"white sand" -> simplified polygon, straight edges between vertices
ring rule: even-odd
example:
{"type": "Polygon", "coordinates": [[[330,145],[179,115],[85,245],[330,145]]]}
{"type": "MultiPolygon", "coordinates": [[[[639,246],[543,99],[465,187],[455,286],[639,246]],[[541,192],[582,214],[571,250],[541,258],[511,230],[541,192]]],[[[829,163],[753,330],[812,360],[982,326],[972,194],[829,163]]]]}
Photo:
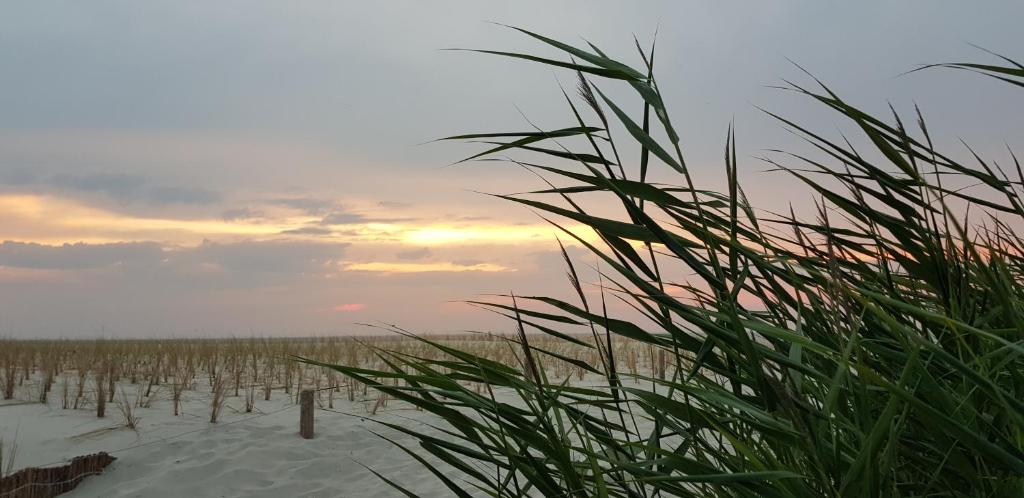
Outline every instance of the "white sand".
{"type": "MultiPolygon", "coordinates": [[[[122,417],[115,404],[108,404],[106,419],[96,419],[94,408],[61,410],[58,392],[51,393],[50,404],[0,402],[0,433],[7,449],[17,430],[18,450],[14,469],[44,465],[103,450],[118,458],[102,475],[86,478],[68,497],[357,497],[402,496],[358,464],[362,463],[424,496],[450,496],[438,479],[399,449],[371,433],[370,429],[414,446],[412,439],[367,420],[322,410],[316,411],[316,438],[304,441],[298,434],[299,409],[283,391],[275,391],[270,401],[257,400],[255,413],[242,413],[243,397],[229,397],[220,422],[209,424],[208,392],[185,392],[182,416],[175,417],[165,388],[150,408],[136,408],[141,419],[137,432],[120,426],[122,417]]],[[[371,391],[369,401],[349,403],[342,392],[335,395],[335,410],[408,425],[433,418],[394,400],[374,417],[367,413],[376,395],[371,391]]],[[[125,386],[130,398],[134,401],[136,386],[125,386]]]]}

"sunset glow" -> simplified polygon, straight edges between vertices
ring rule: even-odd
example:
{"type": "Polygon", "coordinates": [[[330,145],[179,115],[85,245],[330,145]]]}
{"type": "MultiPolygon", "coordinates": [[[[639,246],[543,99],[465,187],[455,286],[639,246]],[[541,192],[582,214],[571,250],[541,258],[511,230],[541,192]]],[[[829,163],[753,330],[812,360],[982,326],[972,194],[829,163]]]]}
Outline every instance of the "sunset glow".
{"type": "MultiPolygon", "coordinates": [[[[784,174],[768,173],[759,158],[767,148],[806,153],[805,146],[756,107],[779,111],[809,129],[835,127],[820,111],[770,87],[786,76],[789,56],[854,102],[913,102],[928,113],[945,109],[963,81],[938,77],[921,93],[919,74],[893,78],[920,63],[970,59],[978,53],[965,41],[994,50],[1018,46],[1013,26],[990,26],[1020,18],[1009,10],[998,16],[961,6],[947,19],[933,12],[912,45],[870,7],[841,6],[854,22],[809,28],[787,5],[747,5],[748,15],[736,17],[725,7],[692,8],[670,1],[639,9],[611,3],[586,4],[594,15],[579,17],[579,5],[557,3],[534,8],[471,3],[438,16],[436,6],[412,2],[383,8],[371,3],[310,5],[300,9],[253,4],[240,8],[135,5],[125,13],[72,2],[55,13],[45,3],[31,2],[0,15],[5,60],[0,119],[0,328],[14,336],[113,335],[348,332],[353,318],[417,324],[425,330],[489,329],[506,323],[471,309],[440,306],[482,293],[572,291],[556,236],[576,263],[585,295],[599,296],[598,273],[610,269],[579,241],[604,248],[598,233],[578,221],[488,194],[515,195],[572,208],[552,187],[562,190],[588,214],[629,222],[620,202],[584,188],[570,175],[587,172],[580,163],[535,150],[503,150],[484,161],[457,162],[492,146],[438,137],[560,129],[578,124],[559,87],[576,100],[574,72],[488,55],[436,50],[447,46],[504,50],[557,58],[566,54],[519,33],[479,21],[494,20],[565,40],[580,39],[614,50],[609,56],[639,66],[632,33],[646,47],[658,31],[659,82],[673,113],[688,171],[698,188],[722,192],[727,184],[721,148],[730,122],[736,123],[738,174],[745,193],[760,212],[816,217],[815,203],[784,174]],[[568,177],[536,168],[543,180],[507,159],[568,170],[568,177]],[[880,43],[907,50],[871,51],[880,43]],[[391,302],[419,303],[394,312],[391,302]],[[863,53],[863,57],[835,58],[835,53],[863,53]]],[[[1004,140],[1012,142],[1020,119],[997,89],[950,111],[957,130],[936,128],[935,141],[955,140],[946,133],[959,132],[984,157],[1006,167],[1004,140]]],[[[598,144],[630,180],[640,179],[640,150],[615,113],[606,113],[617,150],[598,144]]],[[[640,126],[645,104],[621,81],[603,81],[594,73],[595,84],[640,126]]],[[[648,157],[647,181],[680,186],[686,182],[656,154],[648,157]]],[[[591,153],[594,147],[580,136],[531,146],[591,153]]],[[[674,283],[688,282],[693,269],[667,263],[658,268],[674,283]]],[[[649,204],[645,209],[656,221],[676,226],[669,215],[649,204]]],[[[651,256],[643,242],[627,241],[643,259],[651,256]]],[[[579,118],[594,125],[592,109],[583,104],[579,118]]],[[[653,140],[662,142],[662,129],[652,120],[653,140]]],[[[668,254],[670,249],[654,244],[653,253],[668,254]]]]}
{"type": "Polygon", "coordinates": [[[338,305],[333,308],[334,311],[343,312],[353,312],[362,310],[366,308],[366,304],[360,303],[348,303],[338,305]]]}

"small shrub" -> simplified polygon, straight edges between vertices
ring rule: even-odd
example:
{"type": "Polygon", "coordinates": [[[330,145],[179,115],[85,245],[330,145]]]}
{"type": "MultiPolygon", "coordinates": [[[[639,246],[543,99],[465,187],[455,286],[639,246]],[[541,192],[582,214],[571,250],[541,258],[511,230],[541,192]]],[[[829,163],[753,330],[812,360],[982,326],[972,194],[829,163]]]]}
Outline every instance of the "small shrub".
{"type": "Polygon", "coordinates": [[[140,418],[135,414],[133,405],[123,387],[119,390],[119,397],[117,401],[117,406],[121,415],[123,426],[137,431],[138,425],[140,418]]]}

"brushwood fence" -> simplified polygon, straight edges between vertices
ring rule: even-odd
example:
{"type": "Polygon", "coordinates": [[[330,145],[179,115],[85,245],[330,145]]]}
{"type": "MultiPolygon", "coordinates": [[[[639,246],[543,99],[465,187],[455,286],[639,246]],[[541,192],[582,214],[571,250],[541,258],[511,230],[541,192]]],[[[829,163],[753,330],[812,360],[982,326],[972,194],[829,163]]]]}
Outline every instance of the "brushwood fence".
{"type": "Polygon", "coordinates": [[[86,477],[101,473],[115,458],[107,453],[102,452],[73,458],[70,463],[55,467],[40,468],[36,467],[23,469],[0,479],[0,498],[50,498],[72,490],[86,477]]]}

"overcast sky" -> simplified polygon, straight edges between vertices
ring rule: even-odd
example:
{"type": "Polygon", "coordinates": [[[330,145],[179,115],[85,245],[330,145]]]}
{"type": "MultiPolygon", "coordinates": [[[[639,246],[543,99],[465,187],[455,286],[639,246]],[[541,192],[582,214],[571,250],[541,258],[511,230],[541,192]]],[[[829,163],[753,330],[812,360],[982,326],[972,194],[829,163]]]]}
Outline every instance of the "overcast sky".
{"type": "MultiPolygon", "coordinates": [[[[764,149],[800,147],[799,142],[754,106],[762,106],[824,130],[836,129],[837,119],[804,99],[770,88],[785,79],[808,81],[786,58],[800,63],[851,101],[873,111],[921,105],[939,141],[955,152],[960,137],[993,156],[1024,145],[1022,100],[1003,85],[951,70],[900,74],[928,62],[993,60],[970,43],[1022,59],[1022,1],[780,2],[479,2],[303,2],[2,2],[0,10],[0,336],[46,337],[342,334],[357,330],[356,322],[393,322],[415,331],[508,330],[510,325],[457,301],[495,292],[560,293],[568,289],[552,233],[531,211],[471,191],[507,193],[542,187],[524,171],[496,163],[447,165],[477,150],[466,144],[423,144],[438,137],[467,132],[523,130],[532,122],[551,129],[572,124],[558,85],[574,86],[574,75],[538,65],[442,48],[485,48],[562,57],[535,41],[487,21],[513,24],[573,43],[588,41],[638,67],[632,35],[648,45],[658,29],[658,75],[699,185],[717,187],[724,183],[720,158],[726,127],[732,119],[738,129],[742,179],[755,203],[769,210],[809,199],[756,159],[764,149]]],[[[640,108],[621,88],[607,88],[635,113],[640,108]]],[[[573,249],[583,264],[593,260],[573,249]]]]}

